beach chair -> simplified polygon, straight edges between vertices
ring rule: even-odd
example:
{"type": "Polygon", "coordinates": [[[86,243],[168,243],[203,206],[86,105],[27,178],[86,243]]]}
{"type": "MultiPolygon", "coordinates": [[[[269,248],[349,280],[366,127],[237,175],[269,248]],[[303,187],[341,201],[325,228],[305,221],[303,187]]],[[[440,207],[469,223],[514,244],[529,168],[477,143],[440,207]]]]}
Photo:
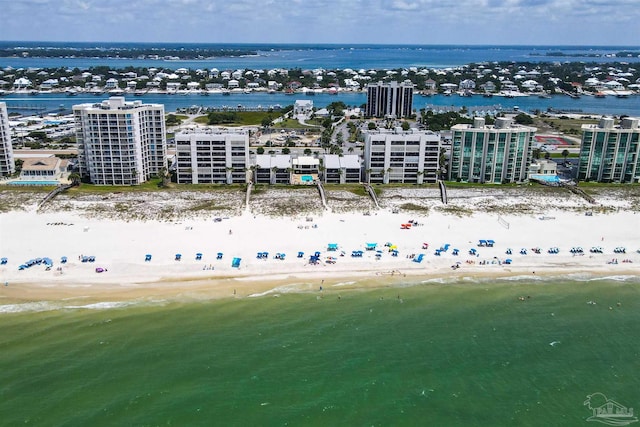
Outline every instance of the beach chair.
{"type": "Polygon", "coordinates": [[[239,268],[241,260],[241,258],[233,258],[231,267],[232,266],[234,268],[239,268]]]}

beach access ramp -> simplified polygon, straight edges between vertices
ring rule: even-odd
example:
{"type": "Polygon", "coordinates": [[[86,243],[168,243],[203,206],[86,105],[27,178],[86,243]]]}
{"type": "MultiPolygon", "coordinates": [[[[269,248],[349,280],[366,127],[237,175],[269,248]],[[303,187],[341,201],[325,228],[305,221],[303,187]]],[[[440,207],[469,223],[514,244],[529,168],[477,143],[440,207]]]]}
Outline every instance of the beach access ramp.
{"type": "Polygon", "coordinates": [[[327,204],[325,191],[321,181],[319,180],[317,180],[317,185],[323,207],[327,210],[329,210],[329,208],[327,204]]]}
{"type": "Polygon", "coordinates": [[[249,206],[251,194],[253,187],[253,183],[251,182],[249,182],[247,186],[246,192],[245,203],[245,209],[248,213],[250,210],[250,206],[249,206]]]}
{"type": "Polygon", "coordinates": [[[442,203],[446,205],[448,202],[447,192],[446,187],[443,180],[438,180],[439,187],[440,191],[441,199],[442,203]]]}
{"type": "Polygon", "coordinates": [[[46,195],[44,199],[39,203],[37,209],[39,209],[45,204],[51,200],[56,196],[62,192],[65,191],[73,186],[73,184],[66,184],[64,185],[60,185],[58,186],[46,195]]]}
{"type": "Polygon", "coordinates": [[[371,186],[371,185],[367,183],[363,183],[363,185],[365,189],[373,201],[377,209],[380,209],[380,206],[378,202],[377,196],[374,190],[371,186]]]}

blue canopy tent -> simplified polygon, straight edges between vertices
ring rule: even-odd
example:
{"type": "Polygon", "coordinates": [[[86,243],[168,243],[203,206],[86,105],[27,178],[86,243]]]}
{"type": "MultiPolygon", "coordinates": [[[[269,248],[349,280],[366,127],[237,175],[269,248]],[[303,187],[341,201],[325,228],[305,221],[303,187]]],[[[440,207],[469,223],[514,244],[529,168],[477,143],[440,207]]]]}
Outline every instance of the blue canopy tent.
{"type": "Polygon", "coordinates": [[[241,260],[241,258],[236,258],[238,257],[234,258],[233,259],[231,266],[234,268],[239,268],[241,260]]]}
{"type": "Polygon", "coordinates": [[[146,254],[145,257],[145,262],[147,262],[151,261],[152,257],[152,255],[150,254],[146,254]]]}
{"type": "Polygon", "coordinates": [[[475,248],[471,248],[469,251],[469,255],[476,255],[477,253],[476,249],[475,248]]]}
{"type": "Polygon", "coordinates": [[[505,264],[510,265],[512,263],[512,259],[506,259],[504,262],[505,264]]]}
{"type": "Polygon", "coordinates": [[[223,254],[222,252],[218,252],[216,258],[218,260],[222,260],[223,258],[223,254]]]}
{"type": "Polygon", "coordinates": [[[202,253],[196,253],[196,255],[195,259],[197,260],[201,260],[202,258],[202,253]]]}
{"type": "Polygon", "coordinates": [[[180,261],[181,259],[181,257],[182,255],[178,253],[178,254],[175,255],[175,259],[176,261],[180,261]]]}
{"type": "Polygon", "coordinates": [[[490,239],[486,241],[487,246],[489,247],[493,247],[495,243],[495,241],[490,239]]]}
{"type": "Polygon", "coordinates": [[[297,258],[303,258],[304,256],[304,252],[300,251],[299,251],[297,255],[297,258]]]}
{"type": "Polygon", "coordinates": [[[487,241],[485,240],[479,240],[479,242],[478,246],[482,247],[487,246],[487,241]]]}
{"type": "Polygon", "coordinates": [[[377,243],[366,243],[366,250],[371,251],[376,249],[377,245],[377,243]]]}
{"type": "Polygon", "coordinates": [[[327,249],[329,251],[337,251],[338,247],[338,244],[336,243],[329,243],[327,249]]]}
{"type": "Polygon", "coordinates": [[[420,254],[412,260],[414,261],[412,262],[421,263],[424,257],[424,254],[420,254]]]}
{"type": "Polygon", "coordinates": [[[7,264],[8,263],[8,259],[4,257],[0,259],[0,264],[3,265],[7,264]]]}
{"type": "Polygon", "coordinates": [[[62,256],[60,262],[63,264],[67,263],[67,258],[66,256],[62,256]]]}
{"type": "Polygon", "coordinates": [[[456,256],[459,255],[459,249],[455,248],[454,248],[452,252],[452,255],[456,256]]]}

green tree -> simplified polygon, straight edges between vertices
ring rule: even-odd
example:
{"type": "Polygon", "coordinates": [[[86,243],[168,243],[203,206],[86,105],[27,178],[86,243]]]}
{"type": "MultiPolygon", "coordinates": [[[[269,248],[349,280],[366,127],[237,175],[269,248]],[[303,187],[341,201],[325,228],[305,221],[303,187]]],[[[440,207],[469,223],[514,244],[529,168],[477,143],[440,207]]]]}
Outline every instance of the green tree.
{"type": "Polygon", "coordinates": [[[410,125],[407,121],[403,121],[401,126],[404,131],[408,131],[410,129],[410,125]]]}
{"type": "Polygon", "coordinates": [[[564,149],[561,154],[562,154],[562,156],[565,162],[566,162],[568,155],[569,157],[570,152],[566,149],[564,149]]]}
{"type": "Polygon", "coordinates": [[[260,155],[264,154],[265,150],[263,147],[258,147],[256,151],[256,153],[260,155]]]}
{"type": "Polygon", "coordinates": [[[529,125],[533,124],[533,118],[527,114],[523,113],[519,113],[514,119],[515,123],[523,125],[529,125]]]}
{"type": "Polygon", "coordinates": [[[376,122],[369,122],[368,124],[368,128],[369,130],[373,130],[377,129],[377,127],[375,123],[376,122]]]}

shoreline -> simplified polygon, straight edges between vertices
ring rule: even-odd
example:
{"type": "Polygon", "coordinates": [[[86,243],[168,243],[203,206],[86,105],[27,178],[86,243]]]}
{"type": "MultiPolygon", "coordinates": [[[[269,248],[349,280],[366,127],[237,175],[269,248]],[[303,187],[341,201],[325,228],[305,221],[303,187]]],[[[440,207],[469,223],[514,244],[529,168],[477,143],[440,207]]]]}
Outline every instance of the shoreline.
{"type": "MultiPolygon", "coordinates": [[[[0,213],[0,257],[8,260],[0,268],[0,304],[42,301],[128,301],[144,298],[178,299],[196,295],[205,299],[236,298],[287,291],[312,292],[368,288],[424,283],[474,283],[486,280],[547,280],[551,278],[599,278],[640,276],[640,216],[630,194],[610,192],[600,196],[596,207],[577,197],[562,193],[540,194],[520,190],[509,192],[482,188],[475,190],[452,190],[449,204],[443,207],[432,190],[390,189],[381,196],[382,210],[360,211],[369,200],[344,192],[335,194],[334,212],[324,211],[310,193],[273,190],[252,200],[247,210],[229,209],[226,217],[221,211],[195,214],[189,204],[202,202],[189,192],[174,194],[172,200],[158,199],[156,195],[110,193],[97,199],[60,197],[40,213],[23,198],[13,201],[24,208],[0,213]],[[283,204],[296,206],[297,214],[275,217],[268,215],[283,204]],[[50,268],[41,263],[19,270],[20,265],[36,258],[50,258],[50,268]],[[155,220],[156,210],[176,209],[173,219],[155,220]],[[422,207],[420,212],[402,210],[406,204],[422,207]],[[481,246],[483,238],[496,241],[493,247],[481,246]],[[317,264],[310,263],[310,256],[320,252],[317,264]],[[82,262],[82,257],[95,257],[95,262],[82,262]],[[574,248],[582,248],[583,255],[570,253],[574,248]],[[233,259],[239,259],[239,267],[232,267],[233,259]],[[558,248],[558,253],[549,253],[550,248],[558,248]],[[591,253],[591,249],[601,249],[601,253],[591,253]]],[[[208,193],[208,203],[228,207],[240,195],[208,193]]]]}
{"type": "Polygon", "coordinates": [[[284,294],[313,294],[320,298],[338,298],[353,291],[367,291],[383,289],[397,289],[399,296],[402,288],[424,286],[489,286],[506,283],[537,282],[542,286],[552,280],[559,280],[579,283],[595,280],[613,280],[617,282],[638,281],[638,270],[628,267],[613,271],[602,267],[580,268],[574,266],[563,268],[553,265],[536,265],[535,273],[524,267],[494,271],[487,271],[480,268],[452,272],[440,271],[426,274],[416,270],[409,270],[395,274],[389,271],[344,272],[321,276],[315,274],[289,275],[279,273],[272,276],[244,276],[221,278],[195,278],[191,277],[171,278],[145,283],[128,284],[104,283],[69,283],[56,287],[48,283],[16,282],[4,288],[0,294],[0,314],[37,311],[44,311],[66,308],[84,309],[121,307],[126,305],[180,303],[268,297],[278,297],[284,294]]]}

